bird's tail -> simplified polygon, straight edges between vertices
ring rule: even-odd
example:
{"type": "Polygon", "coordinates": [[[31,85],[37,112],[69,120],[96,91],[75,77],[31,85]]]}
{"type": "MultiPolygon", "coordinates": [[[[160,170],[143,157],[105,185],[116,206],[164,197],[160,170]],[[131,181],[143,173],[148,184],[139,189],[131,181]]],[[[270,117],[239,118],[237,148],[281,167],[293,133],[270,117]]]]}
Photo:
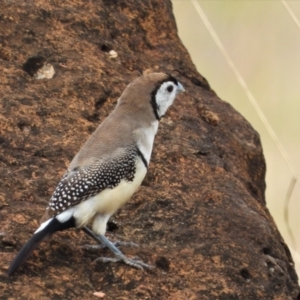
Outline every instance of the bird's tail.
{"type": "Polygon", "coordinates": [[[55,217],[41,224],[39,228],[30,239],[23,247],[17,255],[11,264],[8,270],[8,276],[12,275],[25,261],[32,252],[40,243],[44,239],[53,233],[59,231],[67,229],[75,226],[75,221],[72,216],[67,222],[62,223],[55,217]]]}

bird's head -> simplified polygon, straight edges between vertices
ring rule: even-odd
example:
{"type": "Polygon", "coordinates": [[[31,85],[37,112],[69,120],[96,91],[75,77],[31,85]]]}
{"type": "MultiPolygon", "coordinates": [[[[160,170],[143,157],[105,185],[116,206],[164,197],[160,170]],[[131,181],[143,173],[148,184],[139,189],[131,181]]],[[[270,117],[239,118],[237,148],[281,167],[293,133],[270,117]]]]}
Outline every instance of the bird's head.
{"type": "Polygon", "coordinates": [[[121,96],[118,102],[119,105],[124,105],[135,106],[136,109],[144,111],[151,115],[158,120],[163,116],[164,116],[167,110],[173,103],[177,94],[184,91],[184,89],[180,82],[177,81],[173,76],[163,73],[151,73],[142,76],[138,78],[128,85],[121,96]]]}

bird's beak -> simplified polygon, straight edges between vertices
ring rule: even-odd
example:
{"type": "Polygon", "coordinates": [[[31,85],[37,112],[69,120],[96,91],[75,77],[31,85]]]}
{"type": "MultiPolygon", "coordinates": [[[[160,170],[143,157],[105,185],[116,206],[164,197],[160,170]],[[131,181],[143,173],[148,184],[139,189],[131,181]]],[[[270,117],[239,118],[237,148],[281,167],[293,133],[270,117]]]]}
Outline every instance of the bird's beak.
{"type": "Polygon", "coordinates": [[[178,81],[177,90],[177,94],[185,91],[185,90],[181,83],[179,82],[178,81]]]}

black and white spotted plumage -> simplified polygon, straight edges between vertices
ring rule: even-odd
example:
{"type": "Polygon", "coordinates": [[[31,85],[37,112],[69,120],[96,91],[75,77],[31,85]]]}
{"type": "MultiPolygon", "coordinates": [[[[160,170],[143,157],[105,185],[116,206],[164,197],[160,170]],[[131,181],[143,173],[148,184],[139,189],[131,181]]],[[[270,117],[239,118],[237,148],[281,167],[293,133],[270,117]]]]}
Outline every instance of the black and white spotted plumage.
{"type": "Polygon", "coordinates": [[[172,104],[177,94],[184,90],[181,84],[172,76],[162,73],[152,73],[140,77],[127,86],[119,99],[116,107],[89,138],[71,162],[67,171],[57,186],[50,200],[44,215],[41,220],[41,224],[29,241],[25,244],[10,266],[8,274],[12,274],[26,259],[35,247],[46,237],[57,231],[64,230],[74,227],[82,228],[87,233],[95,239],[103,242],[108,248],[112,250],[116,257],[129,265],[142,268],[148,265],[128,259],[105,238],[106,225],[110,217],[131,198],[141,184],[146,174],[150,161],[154,140],[160,119],[172,104]],[[92,227],[92,231],[86,227],[89,223],[92,227]]]}
{"type": "Polygon", "coordinates": [[[134,180],[136,169],[136,160],[139,150],[135,145],[125,150],[125,155],[108,160],[97,160],[90,165],[82,168],[78,167],[65,174],[57,186],[49,202],[47,209],[54,211],[54,216],[73,206],[98,194],[105,189],[114,189],[120,182],[123,179],[128,182],[132,182],[134,180]]]}

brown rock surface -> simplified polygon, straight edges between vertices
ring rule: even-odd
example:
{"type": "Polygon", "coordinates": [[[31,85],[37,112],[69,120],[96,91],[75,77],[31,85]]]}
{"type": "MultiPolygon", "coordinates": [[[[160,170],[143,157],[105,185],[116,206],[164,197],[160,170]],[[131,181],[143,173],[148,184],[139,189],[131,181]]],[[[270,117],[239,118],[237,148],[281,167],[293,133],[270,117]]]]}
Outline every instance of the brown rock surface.
{"type": "Polygon", "coordinates": [[[135,1],[131,0],[25,1],[4,0],[1,4],[0,19],[0,177],[0,234],[0,283],[0,299],[92,299],[95,291],[102,291],[108,299],[300,299],[297,277],[289,251],[281,237],[265,205],[265,164],[259,137],[248,122],[228,104],[219,99],[202,76],[198,74],[186,50],[178,38],[170,0],[135,1]],[[107,251],[91,253],[83,249],[82,245],[92,242],[80,231],[72,230],[56,234],[42,244],[12,278],[6,277],[6,270],[17,252],[36,229],[51,194],[71,159],[89,135],[113,108],[119,95],[130,81],[146,70],[168,72],[177,77],[186,88],[186,93],[179,97],[160,126],[149,171],[141,189],[115,217],[118,224],[108,236],[112,239],[131,240],[140,244],[140,249],[122,249],[129,256],[136,255],[157,267],[153,272],[136,270],[122,264],[109,264],[95,263],[94,259],[107,251]],[[54,66],[56,73],[53,79],[37,81],[22,70],[22,65],[33,55],[41,55],[54,66]],[[119,55],[111,59],[108,52],[113,49],[119,55]]]}

